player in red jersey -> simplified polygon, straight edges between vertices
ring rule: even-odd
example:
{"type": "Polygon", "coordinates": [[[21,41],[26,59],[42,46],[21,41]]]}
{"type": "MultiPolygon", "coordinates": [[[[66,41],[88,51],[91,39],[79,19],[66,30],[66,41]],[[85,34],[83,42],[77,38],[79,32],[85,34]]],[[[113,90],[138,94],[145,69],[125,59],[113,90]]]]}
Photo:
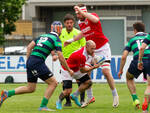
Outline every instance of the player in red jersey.
{"type": "Polygon", "coordinates": [[[59,98],[57,102],[56,103],[56,108],[58,109],[62,109],[62,102],[65,97],[69,95],[70,95],[72,99],[73,100],[74,100],[76,104],[80,107],[81,106],[80,102],[79,102],[77,97],[84,91],[90,87],[91,87],[92,83],[92,82],[88,74],[87,73],[100,66],[99,64],[95,64],[94,66],[86,67],[86,62],[87,60],[91,62],[92,62],[91,56],[92,57],[94,57],[94,51],[96,47],[95,43],[91,40],[90,40],[86,42],[86,47],[82,47],[82,48],[72,53],[68,59],[67,58],[67,63],[68,65],[74,72],[73,76],[70,76],[66,69],[62,66],[61,72],[62,78],[63,87],[64,89],[59,96],[59,98]],[[72,94],[71,95],[70,94],[72,91],[72,80],[73,78],[81,82],[81,84],[77,90],[72,94]]]}
{"type": "MultiPolygon", "coordinates": [[[[71,43],[80,39],[83,37],[87,38],[86,39],[86,41],[91,40],[93,40],[96,44],[95,56],[96,55],[101,55],[105,56],[105,61],[102,65],[102,71],[107,80],[108,83],[112,91],[113,99],[113,107],[117,107],[119,104],[119,97],[117,91],[115,87],[114,79],[113,78],[110,70],[111,52],[107,37],[103,34],[101,24],[99,17],[96,13],[88,13],[85,5],[84,4],[80,4],[76,6],[74,6],[74,7],[76,15],[79,20],[78,23],[81,30],[81,31],[74,39],[68,40],[66,41],[64,45],[66,46],[71,43]]],[[[90,100],[89,98],[87,102],[85,105],[89,105],[88,104],[90,100]]],[[[89,94],[91,94],[91,91],[89,91],[89,94]]],[[[88,91],[87,94],[88,96],[88,91]]]]}

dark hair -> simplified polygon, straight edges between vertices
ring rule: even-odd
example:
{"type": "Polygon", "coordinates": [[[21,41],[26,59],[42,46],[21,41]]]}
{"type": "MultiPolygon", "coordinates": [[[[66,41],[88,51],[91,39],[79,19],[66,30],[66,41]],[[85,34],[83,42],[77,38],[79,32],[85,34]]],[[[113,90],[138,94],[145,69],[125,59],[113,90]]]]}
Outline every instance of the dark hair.
{"type": "Polygon", "coordinates": [[[137,22],[133,24],[133,28],[138,32],[145,32],[145,24],[141,22],[137,22]]]}
{"type": "Polygon", "coordinates": [[[75,19],[73,15],[68,13],[69,14],[66,14],[64,18],[64,22],[67,20],[71,20],[75,21],[75,19]]]}
{"type": "Polygon", "coordinates": [[[79,4],[76,6],[83,7],[87,5],[84,4],[79,4]]]}

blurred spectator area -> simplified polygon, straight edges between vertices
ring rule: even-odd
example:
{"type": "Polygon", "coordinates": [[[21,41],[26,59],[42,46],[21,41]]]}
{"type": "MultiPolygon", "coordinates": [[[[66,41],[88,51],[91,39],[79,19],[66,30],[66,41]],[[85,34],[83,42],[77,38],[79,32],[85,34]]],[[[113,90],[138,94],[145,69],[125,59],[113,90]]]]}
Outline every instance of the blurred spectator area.
{"type": "Polygon", "coordinates": [[[26,21],[20,20],[15,23],[16,27],[16,31],[11,33],[13,34],[11,35],[7,35],[6,38],[7,40],[20,39],[25,39],[29,40],[27,39],[31,40],[32,38],[32,21],[26,21]]]}
{"type": "Polygon", "coordinates": [[[22,20],[20,20],[15,23],[16,27],[16,31],[14,33],[13,31],[11,35],[7,35],[5,36],[6,40],[3,46],[4,47],[0,47],[0,54],[5,54],[5,48],[11,47],[10,49],[15,47],[18,46],[18,47],[22,46],[25,47],[30,43],[33,38],[32,27],[32,21],[22,20]]]}

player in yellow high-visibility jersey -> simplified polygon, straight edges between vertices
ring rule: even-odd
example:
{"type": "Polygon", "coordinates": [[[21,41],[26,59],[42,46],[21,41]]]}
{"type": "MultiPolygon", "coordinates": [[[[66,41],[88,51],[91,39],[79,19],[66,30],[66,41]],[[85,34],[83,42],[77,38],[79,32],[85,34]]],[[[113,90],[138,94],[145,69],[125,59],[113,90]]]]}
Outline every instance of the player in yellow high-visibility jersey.
{"type": "MultiPolygon", "coordinates": [[[[71,54],[75,51],[84,46],[85,46],[85,42],[86,42],[84,38],[82,38],[82,39],[72,43],[73,44],[67,45],[69,46],[64,47],[64,43],[66,40],[73,39],[80,31],[74,27],[75,20],[73,15],[69,14],[66,14],[64,18],[64,22],[65,28],[63,28],[60,36],[59,37],[62,43],[62,51],[65,58],[66,59],[68,59],[71,54]]],[[[71,106],[71,102],[69,97],[66,97],[66,102],[65,106],[71,106]]],[[[67,88],[66,85],[67,87],[67,83],[68,85],[70,81],[63,81],[63,90],[67,88]]],[[[84,97],[85,93],[82,93],[81,96],[81,105],[82,103],[83,101],[84,103],[84,97]]],[[[80,82],[76,81],[78,82],[78,85],[80,85],[80,82]]]]}

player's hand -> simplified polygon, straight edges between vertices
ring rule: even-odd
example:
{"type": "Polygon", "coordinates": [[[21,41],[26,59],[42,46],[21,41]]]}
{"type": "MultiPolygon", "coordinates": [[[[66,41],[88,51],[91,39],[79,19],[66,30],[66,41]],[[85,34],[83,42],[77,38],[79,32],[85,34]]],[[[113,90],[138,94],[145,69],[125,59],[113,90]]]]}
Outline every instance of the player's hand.
{"type": "Polygon", "coordinates": [[[57,55],[53,55],[52,58],[53,61],[55,61],[59,58],[58,57],[57,55]]]}
{"type": "Polygon", "coordinates": [[[65,41],[64,43],[64,47],[72,43],[68,41],[65,41]]]}
{"type": "Polygon", "coordinates": [[[99,68],[100,64],[94,64],[93,69],[99,68]]]}
{"type": "Polygon", "coordinates": [[[118,74],[119,79],[121,79],[121,78],[123,71],[119,71],[118,74]]]}
{"type": "Polygon", "coordinates": [[[75,75],[74,74],[74,71],[70,69],[69,71],[68,71],[71,76],[75,75]]]}
{"type": "Polygon", "coordinates": [[[138,63],[138,68],[139,70],[143,70],[143,62],[139,62],[141,63],[138,63]]]}

